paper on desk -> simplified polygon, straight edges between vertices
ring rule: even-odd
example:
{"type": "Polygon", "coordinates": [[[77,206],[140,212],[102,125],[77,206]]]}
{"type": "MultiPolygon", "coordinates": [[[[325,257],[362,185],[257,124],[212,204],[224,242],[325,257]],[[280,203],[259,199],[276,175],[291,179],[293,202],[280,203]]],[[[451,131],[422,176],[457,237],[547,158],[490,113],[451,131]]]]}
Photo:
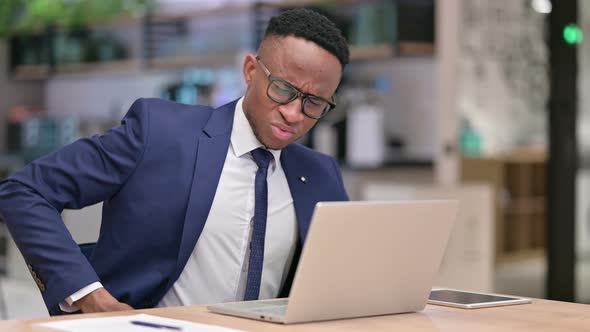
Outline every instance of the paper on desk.
{"type": "Polygon", "coordinates": [[[103,331],[116,332],[120,331],[129,332],[174,332],[177,330],[166,328],[158,328],[135,325],[130,322],[137,321],[159,324],[169,326],[179,327],[181,332],[235,332],[240,330],[232,329],[218,326],[196,323],[188,321],[174,319],[161,317],[145,314],[138,314],[136,315],[97,318],[87,318],[57,321],[53,322],[35,324],[36,326],[54,329],[59,331],[70,332],[105,332],[103,331]]]}

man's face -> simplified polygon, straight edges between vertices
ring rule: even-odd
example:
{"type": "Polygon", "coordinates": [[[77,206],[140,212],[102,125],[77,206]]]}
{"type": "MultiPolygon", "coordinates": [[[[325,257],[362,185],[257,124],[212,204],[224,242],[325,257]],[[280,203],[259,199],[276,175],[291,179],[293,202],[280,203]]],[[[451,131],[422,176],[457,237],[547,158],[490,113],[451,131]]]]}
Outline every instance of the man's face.
{"type": "MultiPolygon", "coordinates": [[[[290,37],[272,37],[266,40],[267,45],[261,48],[260,58],[273,76],[283,79],[304,93],[311,94],[330,101],[341,79],[342,66],[336,57],[316,44],[301,38],[290,37]]],[[[243,103],[244,112],[258,140],[266,147],[272,149],[281,149],[305,135],[317,121],[304,115],[302,111],[302,96],[287,104],[280,104],[270,99],[267,94],[269,80],[267,75],[253,55],[247,55],[244,64],[244,75],[247,85],[247,89],[243,103]]]]}

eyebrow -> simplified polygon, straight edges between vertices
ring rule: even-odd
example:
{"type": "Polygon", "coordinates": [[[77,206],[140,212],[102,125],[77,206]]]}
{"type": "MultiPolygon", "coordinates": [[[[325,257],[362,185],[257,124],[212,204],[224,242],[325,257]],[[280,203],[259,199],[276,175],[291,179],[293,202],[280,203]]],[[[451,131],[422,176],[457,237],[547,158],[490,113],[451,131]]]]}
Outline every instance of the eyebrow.
{"type": "Polygon", "coordinates": [[[290,86],[304,94],[309,97],[313,97],[321,99],[327,101],[329,101],[329,99],[313,94],[308,93],[297,87],[285,79],[282,78],[277,76],[271,75],[269,76],[271,76],[286,83],[290,86]]]}
{"type": "Polygon", "coordinates": [[[324,98],[324,97],[309,93],[304,91],[300,88],[293,84],[287,80],[281,77],[273,75],[262,60],[258,54],[256,57],[257,62],[261,65],[268,77],[272,77],[276,79],[278,79],[286,83],[300,92],[310,97],[315,97],[332,103],[334,102],[330,99],[333,99],[333,95],[329,98],[324,98]]]}

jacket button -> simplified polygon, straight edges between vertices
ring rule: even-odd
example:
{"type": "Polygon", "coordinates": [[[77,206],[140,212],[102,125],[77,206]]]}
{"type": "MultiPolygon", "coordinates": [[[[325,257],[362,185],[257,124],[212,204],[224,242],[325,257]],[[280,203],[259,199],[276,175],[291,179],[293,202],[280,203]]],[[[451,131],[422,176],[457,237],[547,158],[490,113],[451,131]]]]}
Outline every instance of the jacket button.
{"type": "Polygon", "coordinates": [[[45,290],[45,286],[38,277],[34,276],[34,280],[36,283],[41,292],[44,292],[45,290]]]}

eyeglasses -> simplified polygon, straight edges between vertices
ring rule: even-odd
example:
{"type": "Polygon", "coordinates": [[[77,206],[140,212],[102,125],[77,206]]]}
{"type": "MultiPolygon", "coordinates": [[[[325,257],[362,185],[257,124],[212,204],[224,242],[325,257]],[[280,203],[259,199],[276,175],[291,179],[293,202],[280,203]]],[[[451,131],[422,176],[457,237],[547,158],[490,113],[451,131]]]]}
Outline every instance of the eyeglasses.
{"type": "Polygon", "coordinates": [[[273,76],[258,55],[256,59],[267,76],[269,80],[269,83],[267,89],[267,96],[276,103],[282,104],[286,104],[290,103],[296,99],[302,96],[301,109],[302,113],[308,117],[314,119],[319,119],[325,115],[336,106],[335,103],[314,95],[304,93],[283,79],[273,76]]]}

